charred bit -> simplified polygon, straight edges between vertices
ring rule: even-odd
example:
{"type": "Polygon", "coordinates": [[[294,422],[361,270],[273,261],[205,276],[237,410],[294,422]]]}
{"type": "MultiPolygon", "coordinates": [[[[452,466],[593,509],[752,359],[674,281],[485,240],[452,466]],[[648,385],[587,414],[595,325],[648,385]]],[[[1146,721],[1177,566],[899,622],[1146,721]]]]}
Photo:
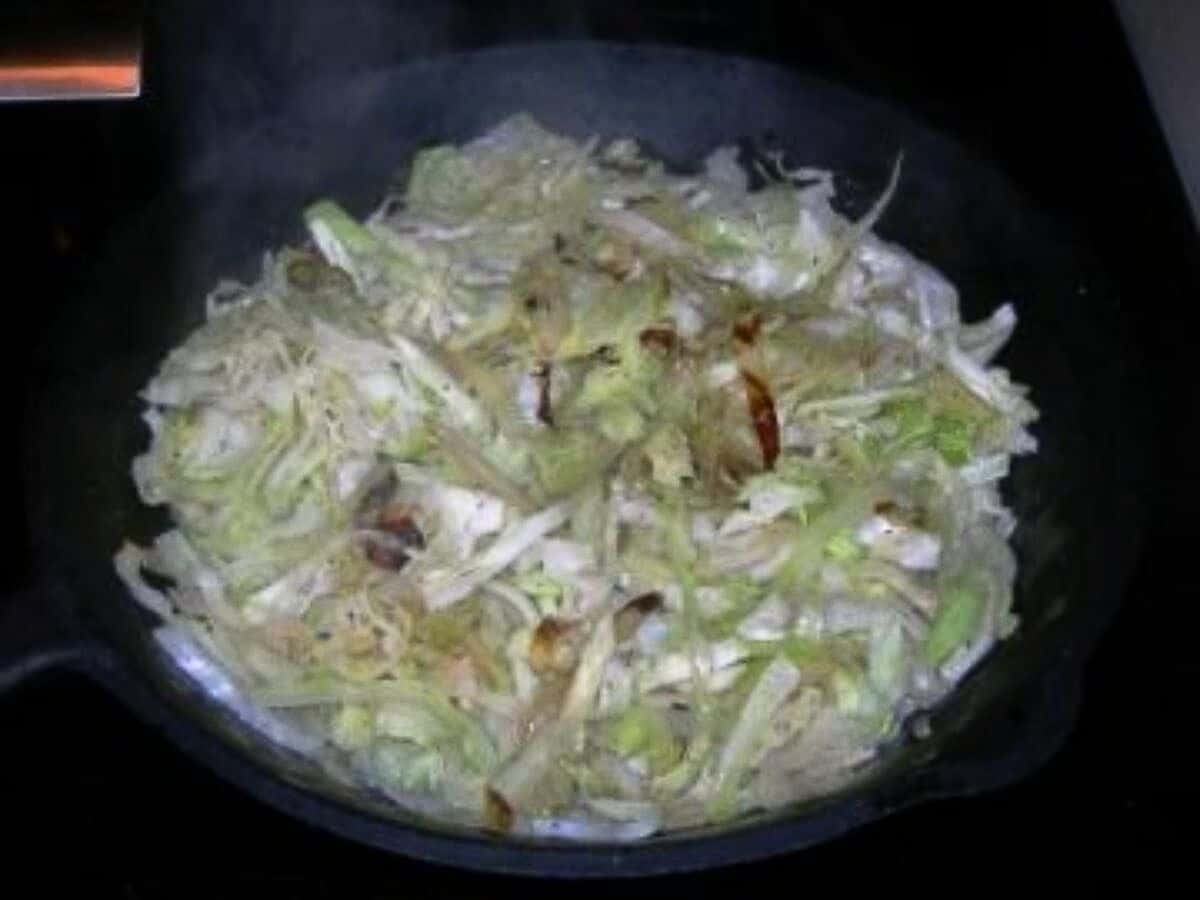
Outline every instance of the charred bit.
{"type": "Polygon", "coordinates": [[[661,609],[664,601],[663,595],[657,591],[650,591],[642,594],[627,602],[617,613],[614,619],[614,626],[617,640],[619,644],[632,637],[647,616],[661,609]]]}
{"type": "Polygon", "coordinates": [[[538,420],[550,428],[555,426],[551,400],[551,362],[541,362],[535,368],[532,375],[539,381],[539,396],[536,414],[538,420]]]}
{"type": "Polygon", "coordinates": [[[504,834],[511,832],[515,819],[515,813],[512,807],[508,802],[497,790],[490,786],[485,789],[485,819],[487,826],[494,830],[504,834]]]}
{"type": "Polygon", "coordinates": [[[669,353],[676,347],[677,337],[673,329],[660,327],[650,327],[640,331],[639,340],[642,347],[664,351],[669,353]]]}
{"type": "Polygon", "coordinates": [[[530,641],[529,652],[529,663],[532,670],[539,674],[551,671],[565,671],[570,669],[574,661],[574,650],[571,640],[576,628],[571,623],[552,617],[545,617],[539,624],[534,631],[530,641]]]}
{"type": "Polygon", "coordinates": [[[769,470],[773,468],[780,451],[780,430],[773,398],[766,383],[756,375],[743,368],[741,374],[745,386],[746,400],[751,419],[759,443],[764,468],[769,470]]]}
{"type": "Polygon", "coordinates": [[[383,508],[375,517],[372,530],[382,533],[378,536],[368,536],[365,541],[365,552],[369,561],[379,568],[391,571],[400,571],[411,558],[409,551],[413,549],[420,550],[425,548],[425,537],[415,521],[411,509],[401,504],[392,503],[383,508]]]}
{"type": "Polygon", "coordinates": [[[750,346],[755,344],[762,328],[762,319],[758,313],[750,317],[737,322],[733,325],[733,336],[738,342],[750,346]]]}

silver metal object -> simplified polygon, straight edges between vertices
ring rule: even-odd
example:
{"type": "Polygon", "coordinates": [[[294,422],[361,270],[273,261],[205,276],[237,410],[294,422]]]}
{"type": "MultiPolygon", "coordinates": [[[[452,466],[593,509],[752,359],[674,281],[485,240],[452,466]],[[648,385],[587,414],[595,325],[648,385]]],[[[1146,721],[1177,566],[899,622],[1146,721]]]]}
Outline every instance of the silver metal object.
{"type": "Polygon", "coordinates": [[[1192,0],[1116,0],[1116,6],[1172,153],[1181,179],[1188,194],[1196,224],[1200,227],[1200,55],[1196,51],[1200,35],[1200,4],[1192,0]]]}

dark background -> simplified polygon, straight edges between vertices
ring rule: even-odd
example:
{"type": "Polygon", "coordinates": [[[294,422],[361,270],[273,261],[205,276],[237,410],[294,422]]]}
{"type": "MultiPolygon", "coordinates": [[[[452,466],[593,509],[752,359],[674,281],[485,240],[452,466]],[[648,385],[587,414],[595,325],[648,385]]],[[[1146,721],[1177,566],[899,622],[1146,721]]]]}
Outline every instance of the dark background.
{"type": "MultiPolygon", "coordinates": [[[[1198,237],[1114,12],[1103,2],[973,4],[742,2],[411,3],[272,3],[159,3],[147,14],[145,96],[134,102],[0,107],[7,329],[1,372],[11,400],[34,378],[25,350],[73,276],[86,267],[116,223],[143,206],[172,175],[181,148],[217,142],[243,122],[282,107],[289,92],[316,72],[354,71],[451,48],[557,37],[676,43],[772,59],[889,99],[992,160],[1046,207],[1084,232],[1108,262],[1141,333],[1161,447],[1146,550],[1121,611],[1089,665],[1080,719],[1068,743],[1050,763],[1023,783],[995,794],[927,805],[795,857],[626,890],[724,890],[770,883],[790,892],[884,877],[961,890],[1002,877],[1038,883],[1042,871],[1108,873],[1151,879],[1186,870],[1199,792],[1188,729],[1198,677],[1193,551],[1196,379],[1185,370],[1195,354],[1188,327],[1200,298],[1198,237]]],[[[96,687],[67,675],[46,675],[0,698],[0,796],[11,831],[3,852],[8,872],[87,881],[95,894],[140,897],[249,890],[286,896],[396,896],[433,876],[448,894],[528,893],[531,886],[502,879],[455,874],[362,849],[300,825],[250,800],[184,758],[96,687]]],[[[27,581],[29,549],[18,476],[0,494],[14,526],[1,582],[7,592],[27,581]]],[[[42,11],[112,14],[122,3],[39,4],[42,11]]],[[[602,888],[577,885],[559,890],[590,894],[602,888]]]]}

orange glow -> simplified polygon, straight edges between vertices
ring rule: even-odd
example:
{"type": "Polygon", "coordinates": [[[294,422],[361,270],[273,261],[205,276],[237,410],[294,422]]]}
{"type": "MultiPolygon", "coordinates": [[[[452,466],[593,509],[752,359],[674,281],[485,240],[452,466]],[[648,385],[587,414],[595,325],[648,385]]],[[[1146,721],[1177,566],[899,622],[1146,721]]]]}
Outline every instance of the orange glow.
{"type": "Polygon", "coordinates": [[[23,93],[42,90],[110,94],[114,93],[131,94],[138,91],[140,84],[140,66],[136,61],[127,62],[98,64],[84,62],[60,64],[50,64],[0,65],[0,94],[7,93],[13,89],[23,93]]]}

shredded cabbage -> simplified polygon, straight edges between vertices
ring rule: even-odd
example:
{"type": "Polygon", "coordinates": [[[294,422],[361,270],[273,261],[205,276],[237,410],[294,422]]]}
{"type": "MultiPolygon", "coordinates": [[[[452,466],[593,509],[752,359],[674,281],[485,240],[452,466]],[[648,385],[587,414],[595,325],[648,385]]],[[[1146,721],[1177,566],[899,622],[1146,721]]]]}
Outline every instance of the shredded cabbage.
{"type": "Polygon", "coordinates": [[[268,738],[333,761],[399,804],[511,832],[587,841],[624,841],[819,794],[874,757],[905,715],[936,703],[1017,624],[1011,609],[1015,564],[1006,542],[1016,522],[997,490],[1014,456],[1036,450],[1029,392],[992,363],[1017,326],[1016,308],[1007,302],[981,323],[961,323],[956,289],[931,266],[871,231],[893,195],[903,191],[899,165],[869,213],[853,222],[834,211],[832,173],[771,162],[765,187],[751,191],[734,147],[717,148],[698,175],[673,175],[630,140],[576,142],[520,114],[464,146],[437,145],[416,154],[406,185],[364,221],[326,198],[303,213],[311,243],[269,254],[254,285],[219,284],[207,301],[208,321],[168,354],[142,394],[151,444],[131,467],[142,500],[167,507],[176,525],[145,548],[125,542],[113,562],[133,598],[166,622],[159,641],[179,667],[268,738]]]}

